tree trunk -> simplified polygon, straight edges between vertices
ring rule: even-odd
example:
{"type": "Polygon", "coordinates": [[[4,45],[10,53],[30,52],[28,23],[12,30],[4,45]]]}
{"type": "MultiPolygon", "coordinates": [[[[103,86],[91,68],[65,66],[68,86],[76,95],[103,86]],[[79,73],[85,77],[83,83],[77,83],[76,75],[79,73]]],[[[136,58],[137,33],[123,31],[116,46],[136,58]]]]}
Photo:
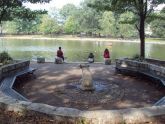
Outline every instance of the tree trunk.
{"type": "Polygon", "coordinates": [[[143,60],[145,57],[145,30],[144,32],[145,24],[145,18],[142,14],[140,17],[140,27],[139,31],[140,41],[140,55],[143,60]]]}
{"type": "Polygon", "coordinates": [[[2,23],[0,21],[0,35],[2,35],[2,29],[3,31],[2,27],[2,23]]]}

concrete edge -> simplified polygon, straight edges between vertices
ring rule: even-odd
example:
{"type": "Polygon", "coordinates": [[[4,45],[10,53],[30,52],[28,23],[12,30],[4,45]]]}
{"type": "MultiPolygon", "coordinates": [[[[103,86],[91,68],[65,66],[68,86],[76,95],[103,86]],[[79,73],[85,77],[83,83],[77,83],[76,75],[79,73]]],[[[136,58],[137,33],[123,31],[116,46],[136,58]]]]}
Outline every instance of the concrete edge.
{"type": "Polygon", "coordinates": [[[46,104],[38,103],[34,103],[26,101],[21,101],[11,98],[7,96],[1,95],[0,98],[0,108],[5,110],[8,111],[20,112],[22,113],[26,111],[34,111],[36,112],[45,114],[50,116],[54,118],[61,117],[61,119],[66,117],[71,119],[75,118],[91,120],[95,121],[99,124],[98,122],[100,122],[103,124],[105,124],[102,122],[107,122],[107,121],[112,123],[121,122],[131,123],[138,122],[145,122],[149,120],[151,120],[156,117],[163,116],[165,116],[165,105],[160,106],[156,106],[140,108],[132,108],[116,110],[103,110],[87,111],[83,111],[73,108],[59,107],[51,106],[46,104]]]}

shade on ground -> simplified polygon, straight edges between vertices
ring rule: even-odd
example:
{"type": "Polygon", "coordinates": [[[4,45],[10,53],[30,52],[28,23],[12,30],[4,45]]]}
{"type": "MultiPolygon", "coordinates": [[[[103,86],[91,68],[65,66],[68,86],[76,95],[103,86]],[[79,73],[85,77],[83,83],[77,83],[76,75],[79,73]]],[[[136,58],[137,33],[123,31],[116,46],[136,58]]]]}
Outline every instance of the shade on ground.
{"type": "Polygon", "coordinates": [[[138,78],[116,74],[115,71],[114,65],[90,64],[90,69],[92,73],[94,81],[104,85],[107,88],[103,91],[99,92],[84,92],[75,87],[79,84],[82,73],[80,67],[79,69],[79,64],[60,64],[46,63],[42,64],[32,63],[31,66],[39,69],[35,72],[36,76],[36,79],[32,79],[24,80],[21,86],[17,86],[17,90],[23,94],[27,98],[32,102],[43,103],[55,106],[67,107],[71,107],[76,108],[83,110],[109,109],[118,109],[134,107],[142,107],[151,106],[162,97],[164,96],[165,92],[163,89],[159,89],[150,81],[143,78],[145,77],[138,77],[138,78]]]}

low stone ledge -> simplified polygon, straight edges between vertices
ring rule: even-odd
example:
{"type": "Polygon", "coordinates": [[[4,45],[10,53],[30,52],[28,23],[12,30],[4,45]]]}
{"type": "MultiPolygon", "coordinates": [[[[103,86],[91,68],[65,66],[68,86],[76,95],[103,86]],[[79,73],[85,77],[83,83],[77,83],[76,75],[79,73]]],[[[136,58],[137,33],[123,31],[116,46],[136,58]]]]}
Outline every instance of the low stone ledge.
{"type": "Polygon", "coordinates": [[[116,67],[129,68],[130,68],[134,70],[145,72],[153,74],[153,75],[163,77],[161,78],[165,77],[165,67],[160,66],[152,64],[145,62],[138,61],[126,59],[116,59],[116,67]]]}
{"type": "Polygon", "coordinates": [[[46,116],[52,117],[53,120],[57,122],[69,122],[72,124],[83,122],[84,123],[85,122],[91,124],[99,124],[99,123],[103,124],[112,123],[110,124],[123,123],[139,123],[152,122],[154,118],[165,116],[165,105],[160,106],[156,106],[141,108],[133,108],[117,110],[104,110],[86,111],[82,111],[77,109],[71,108],[60,107],[56,107],[44,104],[38,103],[34,103],[23,101],[16,100],[8,97],[6,96],[4,96],[0,98],[0,108],[6,111],[13,111],[18,113],[23,114],[31,113],[32,115],[35,113],[40,113],[46,116]]]}
{"type": "Polygon", "coordinates": [[[145,58],[147,59],[144,59],[148,62],[155,63],[160,65],[165,66],[165,61],[160,60],[156,59],[145,58]]]}
{"type": "Polygon", "coordinates": [[[1,81],[3,77],[4,78],[7,76],[11,75],[20,71],[26,68],[27,67],[29,67],[30,63],[30,61],[28,60],[26,61],[22,61],[12,64],[5,65],[1,67],[0,68],[0,79],[1,81]]]}

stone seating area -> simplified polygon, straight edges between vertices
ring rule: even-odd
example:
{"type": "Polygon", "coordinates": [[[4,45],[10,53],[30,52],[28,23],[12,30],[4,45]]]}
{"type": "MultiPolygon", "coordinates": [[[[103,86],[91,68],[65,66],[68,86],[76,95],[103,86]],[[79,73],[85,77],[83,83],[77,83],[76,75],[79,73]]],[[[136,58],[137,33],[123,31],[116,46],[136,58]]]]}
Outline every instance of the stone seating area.
{"type": "MultiPolygon", "coordinates": [[[[165,67],[156,65],[146,62],[137,61],[128,59],[117,59],[116,62],[116,71],[119,73],[130,75],[137,76],[142,76],[146,78],[150,78],[149,79],[157,85],[155,86],[160,86],[164,88],[165,86],[165,67]]],[[[158,102],[154,104],[156,105],[165,105],[165,97],[164,97],[158,101],[158,102]]]]}
{"type": "Polygon", "coordinates": [[[109,59],[105,59],[104,62],[105,65],[110,65],[111,64],[111,60],[108,58],[109,59]]]}
{"type": "MultiPolygon", "coordinates": [[[[45,123],[55,123],[64,124],[73,123],[80,124],[78,123],[99,124],[124,124],[147,123],[160,124],[161,121],[164,124],[165,107],[164,100],[165,102],[164,97],[159,101],[158,101],[157,105],[147,107],[137,108],[132,108],[113,110],[80,110],[73,108],[62,107],[54,106],[49,105],[40,103],[35,103],[28,101],[21,101],[16,99],[10,98],[12,97],[16,98],[17,93],[13,96],[9,97],[0,93],[0,112],[1,116],[0,121],[2,124],[3,120],[9,120],[4,122],[7,123],[7,122],[14,123],[45,123]],[[13,118],[12,114],[13,112],[13,115],[19,115],[13,118]],[[5,113],[9,114],[11,115],[6,116],[5,113]],[[20,121],[22,118],[23,122],[20,121]],[[26,121],[29,120],[28,122],[26,121]]],[[[18,75],[26,74],[26,66],[22,71],[18,71],[18,72],[13,74],[14,76],[15,77],[5,76],[4,75],[2,82],[0,81],[2,84],[4,79],[8,80],[10,80],[6,82],[14,82],[18,75]]],[[[14,94],[15,90],[9,90],[9,94],[14,94]]],[[[127,64],[123,64],[124,67],[127,64]]],[[[31,70],[30,73],[34,73],[31,70]]],[[[2,75],[1,71],[0,72],[2,75]]]]}
{"type": "Polygon", "coordinates": [[[4,94],[11,97],[16,99],[21,100],[27,101],[27,99],[20,94],[18,93],[14,90],[13,91],[13,86],[17,77],[19,76],[19,77],[26,74],[34,74],[32,73],[36,70],[35,68],[31,68],[29,67],[30,63],[30,61],[22,61],[17,63],[4,66],[1,68],[0,69],[1,77],[0,77],[2,81],[0,83],[1,84],[0,87],[0,91],[4,94]]]}
{"type": "Polygon", "coordinates": [[[116,62],[116,68],[117,72],[126,73],[128,74],[138,76],[136,75],[146,76],[151,79],[155,81],[161,85],[165,86],[165,67],[152,64],[151,64],[147,62],[142,62],[133,60],[125,59],[117,59],[116,62]]]}
{"type": "Polygon", "coordinates": [[[64,62],[62,58],[58,57],[56,57],[55,60],[55,64],[63,64],[64,62]]]}
{"type": "Polygon", "coordinates": [[[43,57],[37,57],[37,63],[45,63],[45,58],[43,57]]]}
{"type": "Polygon", "coordinates": [[[165,105],[165,95],[164,97],[159,100],[159,101],[154,104],[154,106],[156,106],[165,105]]]}

